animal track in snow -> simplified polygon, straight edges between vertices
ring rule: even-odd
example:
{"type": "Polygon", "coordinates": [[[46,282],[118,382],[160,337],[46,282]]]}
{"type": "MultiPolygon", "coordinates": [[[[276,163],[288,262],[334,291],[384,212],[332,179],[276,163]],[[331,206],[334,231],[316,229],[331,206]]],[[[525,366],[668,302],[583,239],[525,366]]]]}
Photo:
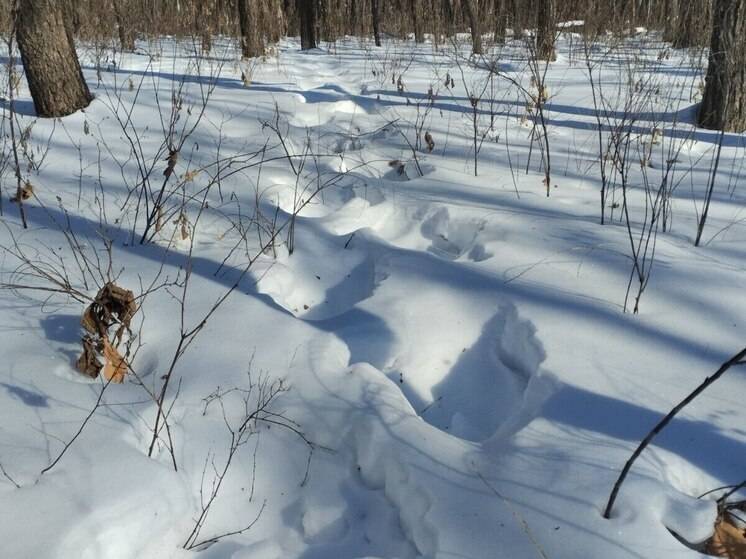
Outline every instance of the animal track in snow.
{"type": "Polygon", "coordinates": [[[412,161],[391,160],[389,163],[390,170],[383,175],[383,178],[389,181],[399,182],[417,179],[428,175],[436,171],[433,165],[422,163],[417,164],[412,161]]]}
{"type": "MultiPolygon", "coordinates": [[[[374,491],[381,491],[391,505],[398,513],[399,523],[406,538],[416,549],[420,557],[434,557],[438,548],[438,531],[428,519],[428,514],[433,504],[433,497],[428,490],[420,485],[407,464],[395,450],[385,446],[388,436],[386,426],[387,422],[400,420],[408,415],[405,410],[409,407],[403,396],[398,395],[393,383],[385,383],[379,390],[372,393],[371,398],[386,406],[392,417],[381,417],[382,423],[375,421],[359,421],[351,431],[358,471],[365,486],[374,491]]],[[[367,365],[357,365],[357,372],[375,379],[382,373],[367,365]]],[[[409,413],[413,413],[410,407],[409,413]]]]}
{"type": "Polygon", "coordinates": [[[483,325],[481,334],[470,348],[466,348],[458,357],[448,373],[439,383],[432,387],[432,402],[419,412],[421,417],[432,425],[460,438],[475,441],[481,441],[489,439],[517,414],[524,406],[524,394],[532,378],[538,374],[540,365],[545,358],[543,347],[535,335],[535,328],[531,323],[519,317],[514,305],[504,304],[495,316],[483,325]]]}
{"type": "Polygon", "coordinates": [[[348,121],[353,119],[357,116],[365,116],[367,113],[364,108],[352,100],[344,99],[337,101],[321,101],[317,102],[313,101],[313,96],[310,92],[301,95],[302,101],[296,105],[296,108],[289,120],[291,125],[304,128],[324,125],[334,120],[341,120],[348,121]]]}
{"type": "Polygon", "coordinates": [[[457,220],[451,219],[448,209],[444,207],[437,211],[422,223],[421,230],[422,235],[431,241],[429,251],[441,257],[454,260],[466,255],[468,259],[477,262],[484,261],[492,256],[477,239],[486,224],[482,220],[457,220]]]}
{"type": "MultiPolygon", "coordinates": [[[[364,299],[370,296],[376,285],[376,274],[373,259],[359,254],[351,255],[347,258],[341,258],[334,264],[324,262],[314,258],[313,254],[307,252],[304,256],[294,256],[285,258],[285,262],[277,262],[258,274],[257,285],[259,292],[267,294],[279,305],[298,318],[315,321],[328,319],[342,314],[364,299]]],[[[344,241],[340,240],[340,249],[344,241]]]]}

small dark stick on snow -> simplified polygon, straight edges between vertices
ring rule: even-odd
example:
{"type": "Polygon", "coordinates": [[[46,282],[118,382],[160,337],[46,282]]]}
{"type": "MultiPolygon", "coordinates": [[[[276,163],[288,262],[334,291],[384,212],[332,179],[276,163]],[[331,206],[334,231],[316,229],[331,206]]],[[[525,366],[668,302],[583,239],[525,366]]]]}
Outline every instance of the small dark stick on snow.
{"type": "Polygon", "coordinates": [[[178,160],[178,150],[171,149],[168,156],[166,160],[167,166],[163,173],[166,178],[168,178],[173,174],[176,164],[178,160]]]}

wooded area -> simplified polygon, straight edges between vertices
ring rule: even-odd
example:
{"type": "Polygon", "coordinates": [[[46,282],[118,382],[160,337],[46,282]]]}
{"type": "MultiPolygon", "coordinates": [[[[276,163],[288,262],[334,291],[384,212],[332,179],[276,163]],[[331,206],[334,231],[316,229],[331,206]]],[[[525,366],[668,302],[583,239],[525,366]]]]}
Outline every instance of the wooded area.
{"type": "Polygon", "coordinates": [[[302,49],[314,49],[319,41],[332,42],[342,36],[373,36],[379,45],[382,33],[401,38],[411,33],[418,44],[429,34],[435,43],[446,42],[457,33],[470,32],[474,55],[483,54],[484,33],[491,31],[492,41],[504,41],[506,29],[534,29],[533,50],[538,60],[553,60],[557,22],[582,22],[582,32],[590,37],[602,33],[628,33],[637,26],[663,30],[664,36],[677,48],[710,46],[710,62],[699,124],[704,127],[734,131],[746,129],[746,32],[746,0],[629,0],[622,2],[596,2],[589,0],[305,0],[112,0],[105,2],[90,0],[58,2],[54,0],[4,0],[5,29],[15,28],[39,116],[65,115],[86,105],[90,98],[72,53],[73,37],[88,41],[106,42],[116,37],[123,52],[134,50],[136,36],[178,35],[195,37],[204,53],[210,53],[214,34],[238,37],[244,58],[259,56],[283,35],[300,35],[302,49]]]}
{"type": "Polygon", "coordinates": [[[746,0],[0,0],[0,405],[0,557],[41,559],[120,558],[164,559],[329,558],[414,559],[515,557],[632,559],[744,557],[746,520],[744,365],[746,234],[746,0]]]}

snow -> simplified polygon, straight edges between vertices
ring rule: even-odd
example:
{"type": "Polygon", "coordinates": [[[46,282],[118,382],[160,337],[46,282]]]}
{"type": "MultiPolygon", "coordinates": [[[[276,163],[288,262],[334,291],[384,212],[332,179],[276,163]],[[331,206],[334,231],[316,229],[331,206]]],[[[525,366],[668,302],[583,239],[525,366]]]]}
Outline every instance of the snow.
{"type": "MultiPolygon", "coordinates": [[[[17,205],[7,202],[15,177],[4,172],[1,283],[42,285],[14,255],[16,242],[35,262],[64,263],[76,290],[95,297],[97,276],[78,267],[64,232],[74,231],[85,252],[107,260],[102,239],[112,239],[112,269],[118,284],[139,293],[191,271],[183,316],[189,330],[238,282],[178,361],[167,400],[175,457],[162,442],[147,456],[158,406],[134,379],[107,387],[100,407],[58,463],[42,475],[94,407],[103,385],[76,372],[84,305],[68,297],[21,289],[0,289],[3,366],[0,370],[0,463],[10,477],[0,477],[0,556],[14,558],[183,558],[196,554],[209,559],[422,558],[700,558],[675,537],[701,543],[712,534],[716,494],[698,500],[707,490],[742,481],[746,442],[743,374],[735,368],[681,413],[636,462],[608,521],[601,516],[615,478],[637,443],[662,416],[743,345],[746,275],[743,177],[744,135],[726,134],[702,247],[692,246],[719,134],[691,125],[698,71],[685,51],[668,53],[652,34],[640,34],[595,68],[611,114],[626,78],[625,52],[641,53],[634,75],[657,92],[635,122],[634,135],[653,144],[648,177],[657,182],[671,149],[678,150],[670,227],[657,236],[655,262],[637,314],[622,312],[632,264],[629,238],[620,209],[621,189],[610,193],[608,224],[600,225],[598,139],[587,69],[575,37],[563,36],[546,80],[552,94],[546,106],[553,171],[549,198],[544,185],[539,143],[531,141],[524,100],[508,80],[494,82],[494,129],[485,132],[475,177],[469,93],[485,81],[485,73],[467,66],[468,35],[461,51],[388,39],[382,49],[353,38],[304,54],[295,39],[282,40],[276,56],[258,62],[246,88],[233,44],[223,39],[199,65],[186,44],[167,38],[104,65],[99,84],[91,50],[81,50],[85,75],[97,98],[87,110],[60,120],[35,120],[25,83],[19,93],[20,128],[33,124],[28,145],[38,168],[26,171],[37,196],[24,203],[30,229],[23,231],[17,205]],[[159,153],[174,94],[183,96],[185,129],[196,123],[176,166],[177,177],[200,170],[168,203],[178,209],[183,194],[191,236],[179,240],[178,212],[167,219],[151,244],[138,245],[144,218],[134,210],[141,177],[120,120],[133,107],[126,131],[137,135],[157,190],[168,151],[159,153]],[[245,412],[244,392],[261,377],[287,385],[271,407],[292,429],[261,421],[234,457],[199,539],[253,527],[191,551],[182,548],[230,450],[231,432],[245,412]],[[205,194],[216,159],[261,151],[264,155],[243,159],[205,194]],[[432,134],[436,148],[412,150],[417,126],[432,134]],[[258,254],[274,222],[285,227],[274,246],[258,254]],[[216,83],[201,121],[198,111],[211,74],[216,83]],[[403,73],[404,93],[391,83],[403,73]]],[[[140,345],[132,365],[146,388],[159,390],[180,338],[180,291],[173,285],[145,296],[135,327],[140,345]]],[[[520,47],[508,46],[500,54],[501,69],[531,89],[520,47]]],[[[635,235],[645,214],[641,165],[633,165],[634,186],[628,200],[635,235]]],[[[482,100],[478,129],[490,126],[490,104],[482,100]]]]}

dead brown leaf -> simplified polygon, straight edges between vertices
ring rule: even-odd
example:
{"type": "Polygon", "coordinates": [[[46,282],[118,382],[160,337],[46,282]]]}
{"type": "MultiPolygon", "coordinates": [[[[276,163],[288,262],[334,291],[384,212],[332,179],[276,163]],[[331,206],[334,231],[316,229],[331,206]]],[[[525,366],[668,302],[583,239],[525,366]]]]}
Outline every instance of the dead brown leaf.
{"type": "Polygon", "coordinates": [[[435,143],[433,138],[429,131],[427,131],[424,138],[427,146],[428,153],[430,153],[434,150],[435,146],[435,143]]]}
{"type": "Polygon", "coordinates": [[[86,336],[82,339],[83,351],[76,363],[77,369],[83,374],[92,378],[97,378],[103,365],[99,362],[95,341],[91,336],[86,336]]]}
{"type": "Polygon", "coordinates": [[[746,536],[744,528],[737,526],[734,518],[726,512],[718,518],[715,528],[714,534],[707,544],[706,548],[706,552],[710,555],[732,559],[746,559],[746,536]]]}
{"type": "Polygon", "coordinates": [[[128,365],[126,361],[114,347],[109,342],[105,337],[103,343],[103,352],[105,363],[103,367],[103,373],[105,380],[119,384],[123,382],[128,370],[128,365]]]}
{"type": "Polygon", "coordinates": [[[23,187],[18,189],[16,195],[11,198],[11,202],[18,203],[16,202],[29,200],[32,196],[34,192],[34,187],[30,182],[26,181],[23,187]]]}
{"type": "Polygon", "coordinates": [[[109,282],[101,288],[94,300],[85,310],[80,323],[87,333],[82,340],[83,351],[77,362],[77,367],[80,372],[96,379],[103,369],[105,380],[117,383],[122,383],[129,367],[127,362],[117,349],[125,332],[129,333],[131,320],[137,311],[137,306],[133,292],[109,282]]]}

